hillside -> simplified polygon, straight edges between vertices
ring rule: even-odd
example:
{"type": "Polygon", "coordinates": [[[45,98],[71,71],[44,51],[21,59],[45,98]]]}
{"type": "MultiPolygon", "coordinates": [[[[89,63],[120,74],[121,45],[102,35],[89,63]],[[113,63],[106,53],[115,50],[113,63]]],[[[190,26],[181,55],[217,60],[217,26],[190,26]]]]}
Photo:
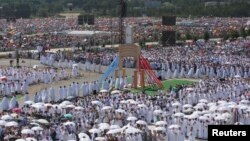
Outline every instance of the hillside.
{"type": "MultiPolygon", "coordinates": [[[[250,4],[248,0],[128,0],[127,16],[141,16],[144,14],[150,16],[159,16],[167,14],[174,14],[178,16],[186,17],[191,15],[194,16],[219,16],[223,17],[227,16],[240,17],[244,16],[245,17],[250,16],[250,9],[249,11],[250,4]]],[[[30,17],[45,17],[52,16],[58,13],[74,11],[87,13],[91,12],[99,16],[117,16],[119,12],[118,11],[118,0],[0,0],[0,17],[8,17],[10,16],[27,18],[30,17]],[[73,5],[69,5],[70,2],[73,5]]]]}

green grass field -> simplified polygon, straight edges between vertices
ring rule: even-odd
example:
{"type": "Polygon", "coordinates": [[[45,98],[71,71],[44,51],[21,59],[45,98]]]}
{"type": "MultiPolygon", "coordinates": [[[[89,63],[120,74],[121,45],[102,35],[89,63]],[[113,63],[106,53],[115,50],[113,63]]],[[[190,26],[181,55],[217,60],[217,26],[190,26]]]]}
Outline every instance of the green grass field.
{"type": "MultiPolygon", "coordinates": [[[[170,87],[175,87],[177,85],[183,84],[187,85],[191,85],[195,83],[197,81],[191,80],[175,79],[171,80],[167,80],[163,81],[162,82],[164,86],[165,87],[161,90],[165,91],[169,90],[170,87]]],[[[146,86],[145,91],[147,95],[152,95],[156,94],[158,90],[157,89],[149,88],[151,87],[147,87],[146,86]]],[[[142,89],[140,88],[136,89],[131,89],[131,91],[136,93],[138,92],[142,92],[142,89]]]]}

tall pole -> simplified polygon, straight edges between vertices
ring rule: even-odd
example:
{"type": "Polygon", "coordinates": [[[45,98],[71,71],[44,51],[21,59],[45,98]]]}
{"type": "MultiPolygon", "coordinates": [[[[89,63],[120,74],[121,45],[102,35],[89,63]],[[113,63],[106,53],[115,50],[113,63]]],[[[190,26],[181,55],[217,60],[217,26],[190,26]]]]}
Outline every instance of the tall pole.
{"type": "Polygon", "coordinates": [[[16,53],[16,67],[19,67],[19,63],[20,59],[19,51],[22,45],[22,34],[20,31],[19,36],[19,45],[17,46],[16,53]]]}
{"type": "Polygon", "coordinates": [[[127,7],[126,0],[119,0],[120,9],[120,13],[119,26],[120,37],[119,38],[119,43],[122,44],[124,43],[124,22],[123,24],[124,20],[124,17],[126,17],[126,9],[127,7]]]}
{"type": "Polygon", "coordinates": [[[110,39],[111,49],[113,45],[113,20],[111,16],[110,18],[110,34],[111,32],[110,37],[110,39]]]}

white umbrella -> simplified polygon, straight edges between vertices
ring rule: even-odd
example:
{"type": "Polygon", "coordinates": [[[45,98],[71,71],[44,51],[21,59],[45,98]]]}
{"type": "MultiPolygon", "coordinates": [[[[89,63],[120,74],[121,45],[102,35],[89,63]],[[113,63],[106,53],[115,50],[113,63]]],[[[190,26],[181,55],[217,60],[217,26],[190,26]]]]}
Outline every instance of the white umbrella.
{"type": "Polygon", "coordinates": [[[66,126],[70,125],[75,126],[75,123],[73,122],[67,121],[69,122],[66,122],[62,125],[66,126]]]}
{"type": "Polygon", "coordinates": [[[136,123],[136,124],[143,125],[147,125],[147,122],[146,122],[142,120],[138,120],[136,123]]]}
{"type": "Polygon", "coordinates": [[[110,129],[109,128],[109,126],[100,126],[99,129],[102,131],[110,129]]]}
{"type": "Polygon", "coordinates": [[[33,69],[37,69],[39,66],[40,65],[35,65],[34,64],[33,69]]]}
{"type": "Polygon", "coordinates": [[[244,105],[239,105],[239,109],[240,109],[244,110],[248,108],[248,106],[244,105]]]}
{"type": "Polygon", "coordinates": [[[185,104],[184,106],[183,104],[183,108],[192,108],[193,106],[189,104],[185,104]]]}
{"type": "Polygon", "coordinates": [[[14,118],[12,116],[8,115],[4,115],[0,118],[3,120],[12,120],[14,118]]]}
{"type": "Polygon", "coordinates": [[[238,105],[229,105],[228,107],[232,109],[238,108],[238,105]]]}
{"type": "Polygon", "coordinates": [[[119,94],[121,92],[119,90],[115,90],[110,93],[112,94],[119,94]]]}
{"type": "Polygon", "coordinates": [[[77,64],[73,64],[72,67],[78,67],[80,65],[77,64]]]}
{"type": "Polygon", "coordinates": [[[94,139],[97,141],[105,141],[107,140],[103,137],[98,137],[94,139]]]}
{"type": "Polygon", "coordinates": [[[92,101],[91,103],[94,105],[101,105],[103,104],[99,101],[92,101]]]}
{"type": "Polygon", "coordinates": [[[34,131],[30,129],[23,129],[21,132],[21,134],[34,134],[34,131]]]}
{"type": "Polygon", "coordinates": [[[100,90],[101,93],[107,93],[108,91],[104,89],[100,90]]]}
{"type": "Polygon", "coordinates": [[[240,122],[237,122],[233,125],[244,125],[244,124],[240,122]]]}
{"type": "Polygon", "coordinates": [[[111,130],[116,129],[120,129],[120,126],[118,125],[111,125],[110,128],[111,130]]]}
{"type": "Polygon", "coordinates": [[[207,120],[209,119],[205,116],[202,116],[198,118],[203,121],[207,120]]]}
{"type": "Polygon", "coordinates": [[[176,129],[180,127],[179,125],[175,124],[171,125],[167,128],[174,129],[172,128],[176,129]]]}
{"type": "Polygon", "coordinates": [[[154,124],[157,126],[163,126],[167,125],[167,122],[165,121],[158,121],[154,124]]]}
{"type": "Polygon", "coordinates": [[[110,125],[107,123],[100,123],[98,126],[100,130],[105,130],[110,128],[110,125]]]}
{"type": "Polygon", "coordinates": [[[250,112],[250,108],[249,107],[246,111],[246,112],[250,112]]]}
{"type": "Polygon", "coordinates": [[[71,108],[71,109],[75,108],[75,105],[66,105],[66,108],[71,108]]]}
{"type": "Polygon", "coordinates": [[[24,139],[16,139],[18,140],[14,140],[17,141],[27,141],[24,139]]]}
{"type": "Polygon", "coordinates": [[[109,110],[113,108],[110,106],[105,106],[101,109],[104,110],[109,110]]]}
{"type": "Polygon", "coordinates": [[[74,108],[76,109],[74,110],[83,110],[85,108],[78,106],[74,108]]]}
{"type": "Polygon", "coordinates": [[[125,113],[125,110],[121,109],[117,109],[116,111],[115,109],[115,112],[120,113],[125,113]]]}
{"type": "Polygon", "coordinates": [[[24,104],[27,105],[31,105],[35,103],[32,101],[25,101],[24,104]]]}
{"type": "Polygon", "coordinates": [[[37,141],[37,139],[30,137],[25,139],[27,140],[25,141],[37,141]]]}
{"type": "Polygon", "coordinates": [[[80,138],[85,138],[89,139],[89,136],[85,133],[79,133],[78,136],[80,138]]]}
{"type": "Polygon", "coordinates": [[[138,104],[138,107],[143,108],[149,108],[144,104],[138,104]]]}
{"type": "Polygon", "coordinates": [[[40,124],[33,122],[31,123],[30,124],[30,125],[35,126],[40,126],[40,124]]]}
{"type": "Polygon", "coordinates": [[[207,106],[211,107],[212,106],[216,106],[216,103],[210,102],[212,103],[208,103],[207,106]]]}
{"type": "Polygon", "coordinates": [[[201,109],[205,108],[201,105],[197,105],[192,108],[196,109],[201,109]]]}
{"type": "Polygon", "coordinates": [[[248,104],[249,102],[249,100],[241,100],[240,103],[244,104],[248,104]]]}
{"type": "Polygon", "coordinates": [[[195,106],[203,106],[203,107],[207,105],[204,103],[199,103],[195,106]]]}
{"type": "Polygon", "coordinates": [[[191,88],[186,88],[187,91],[193,91],[195,89],[191,88]]]}
{"type": "Polygon", "coordinates": [[[35,126],[37,127],[32,127],[31,130],[36,131],[43,131],[43,128],[39,126],[35,126]]]}
{"type": "Polygon", "coordinates": [[[47,120],[43,119],[39,119],[35,121],[38,122],[38,123],[48,125],[49,123],[47,120]]]}
{"type": "Polygon", "coordinates": [[[0,121],[0,126],[5,126],[6,122],[7,121],[1,120],[0,121]]]}
{"type": "Polygon", "coordinates": [[[107,134],[114,134],[122,132],[122,129],[118,128],[120,129],[113,129],[107,132],[107,134]]]}
{"type": "Polygon", "coordinates": [[[231,101],[227,103],[230,105],[236,105],[238,104],[232,101],[231,101]]]}
{"type": "Polygon", "coordinates": [[[129,121],[133,121],[137,120],[137,118],[132,116],[130,117],[128,117],[127,120],[129,121]]]}
{"type": "Polygon", "coordinates": [[[129,103],[125,100],[120,101],[121,104],[125,104],[129,103]]]}
{"type": "Polygon", "coordinates": [[[209,106],[209,111],[214,111],[218,110],[218,107],[216,106],[211,106],[210,108],[209,106]]]}
{"type": "Polygon", "coordinates": [[[36,109],[45,109],[46,108],[44,104],[45,103],[37,103],[33,104],[30,106],[36,109]]]}
{"type": "Polygon", "coordinates": [[[188,116],[188,119],[194,119],[200,117],[196,114],[192,114],[188,116]]]}
{"type": "Polygon", "coordinates": [[[231,118],[232,116],[232,115],[228,113],[224,113],[223,112],[222,117],[227,118],[231,118]]]}
{"type": "Polygon", "coordinates": [[[233,77],[237,78],[241,78],[241,76],[240,75],[236,75],[233,77]]]}
{"type": "Polygon", "coordinates": [[[100,133],[101,132],[100,129],[92,128],[94,129],[90,129],[89,132],[92,133],[100,133]]]}
{"type": "Polygon", "coordinates": [[[155,115],[159,115],[163,113],[163,111],[161,110],[156,110],[153,112],[155,115]]]}
{"type": "Polygon", "coordinates": [[[205,99],[200,99],[199,102],[202,103],[207,103],[209,102],[205,99]]]}
{"type": "Polygon", "coordinates": [[[127,134],[140,133],[142,131],[138,129],[131,126],[129,126],[125,131],[126,135],[127,134]]]}
{"type": "Polygon", "coordinates": [[[174,107],[178,107],[182,105],[178,102],[176,102],[171,105],[174,107]]]}
{"type": "Polygon", "coordinates": [[[221,116],[218,116],[213,119],[217,120],[225,120],[225,118],[221,116]]]}
{"type": "Polygon", "coordinates": [[[63,102],[59,104],[62,105],[60,104],[64,105],[73,105],[73,103],[69,101],[63,101],[63,102]]]}
{"type": "Polygon", "coordinates": [[[189,113],[195,111],[191,108],[189,108],[182,111],[185,113],[189,113]]]}
{"type": "Polygon", "coordinates": [[[127,102],[131,104],[137,104],[137,102],[136,101],[132,99],[128,99],[127,102]]]}
{"type": "Polygon", "coordinates": [[[220,104],[227,103],[227,101],[221,100],[217,102],[220,104]]]}
{"type": "Polygon", "coordinates": [[[191,114],[193,115],[197,115],[196,116],[203,114],[199,111],[195,111],[191,114]]]}
{"type": "Polygon", "coordinates": [[[182,113],[175,113],[174,116],[177,117],[182,117],[186,114],[182,113]]]}
{"type": "Polygon", "coordinates": [[[218,110],[221,111],[230,111],[230,108],[225,106],[222,106],[221,108],[220,106],[218,110]]]}
{"type": "Polygon", "coordinates": [[[46,103],[45,105],[44,103],[44,106],[48,107],[52,107],[54,106],[50,103],[46,103]]]}
{"type": "Polygon", "coordinates": [[[166,130],[166,128],[164,127],[157,127],[153,129],[156,131],[160,131],[165,132],[166,130]]]}
{"type": "Polygon", "coordinates": [[[5,127],[17,127],[18,125],[18,123],[14,121],[10,121],[12,122],[7,122],[5,125],[5,127]]]}

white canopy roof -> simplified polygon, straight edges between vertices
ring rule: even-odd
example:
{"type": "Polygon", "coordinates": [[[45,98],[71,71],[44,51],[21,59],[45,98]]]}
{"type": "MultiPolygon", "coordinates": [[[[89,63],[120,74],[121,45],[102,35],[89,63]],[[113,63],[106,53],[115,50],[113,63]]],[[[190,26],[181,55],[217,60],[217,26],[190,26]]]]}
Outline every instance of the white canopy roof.
{"type": "Polygon", "coordinates": [[[100,31],[78,31],[74,30],[72,31],[66,31],[67,36],[68,35],[81,36],[86,36],[101,35],[110,34],[110,32],[100,31]]]}

